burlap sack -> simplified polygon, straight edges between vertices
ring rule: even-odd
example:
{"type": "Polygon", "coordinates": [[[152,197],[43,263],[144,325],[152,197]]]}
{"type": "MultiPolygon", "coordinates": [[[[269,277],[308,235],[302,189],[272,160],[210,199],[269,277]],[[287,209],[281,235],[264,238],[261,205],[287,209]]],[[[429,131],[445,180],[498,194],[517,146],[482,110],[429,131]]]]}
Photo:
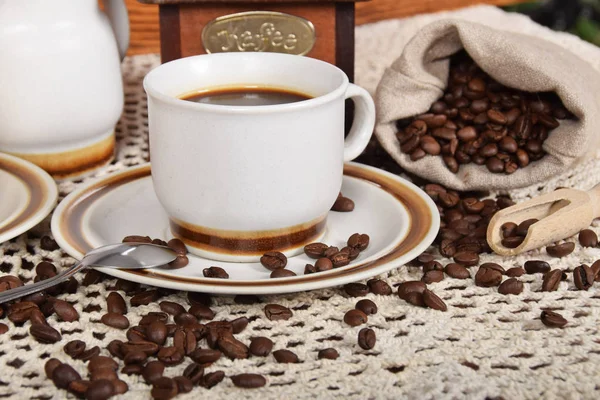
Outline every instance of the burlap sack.
{"type": "Polygon", "coordinates": [[[596,131],[600,125],[599,99],[600,89],[600,75],[586,62],[567,50],[545,40],[522,34],[498,30],[476,23],[458,20],[441,20],[427,26],[417,33],[404,49],[402,55],[386,71],[376,91],[377,119],[376,134],[383,147],[404,169],[429,180],[457,190],[506,189],[522,187],[541,182],[550,177],[563,172],[580,162],[595,155],[600,143],[600,134],[596,131]],[[440,157],[427,156],[415,162],[410,160],[409,155],[402,153],[396,135],[396,120],[425,113],[434,101],[441,96],[446,86],[449,70],[449,57],[463,48],[486,73],[506,86],[532,92],[556,92],[566,107],[576,116],[578,120],[562,120],[560,126],[554,130],[542,146],[548,155],[511,175],[490,173],[486,167],[473,164],[461,165],[458,173],[454,174],[447,169],[440,157]]]}

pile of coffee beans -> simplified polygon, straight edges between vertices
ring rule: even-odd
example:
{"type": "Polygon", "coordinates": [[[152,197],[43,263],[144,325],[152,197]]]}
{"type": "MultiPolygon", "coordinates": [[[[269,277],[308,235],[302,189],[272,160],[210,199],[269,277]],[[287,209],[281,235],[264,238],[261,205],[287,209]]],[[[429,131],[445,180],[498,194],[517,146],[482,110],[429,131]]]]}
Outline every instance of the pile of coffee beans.
{"type": "Polygon", "coordinates": [[[411,160],[415,161],[427,156],[437,156],[442,158],[447,168],[455,174],[459,171],[460,165],[472,163],[479,165],[485,165],[490,172],[512,174],[519,168],[523,168],[544,156],[543,144],[562,119],[573,118],[554,93],[530,93],[509,88],[494,80],[477,66],[465,51],[452,57],[447,87],[442,97],[433,103],[428,113],[412,118],[397,121],[398,131],[397,135],[401,151],[410,155],[411,160]]]}

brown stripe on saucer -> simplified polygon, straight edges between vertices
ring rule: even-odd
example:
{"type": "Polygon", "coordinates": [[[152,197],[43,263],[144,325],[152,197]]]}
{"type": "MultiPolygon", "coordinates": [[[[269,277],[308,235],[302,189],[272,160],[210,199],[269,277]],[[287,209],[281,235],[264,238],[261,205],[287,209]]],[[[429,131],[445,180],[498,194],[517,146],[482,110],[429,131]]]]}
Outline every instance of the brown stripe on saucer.
{"type": "Polygon", "coordinates": [[[34,214],[38,212],[42,205],[46,203],[49,194],[45,191],[46,183],[32,171],[7,159],[0,159],[0,169],[4,170],[16,176],[22,180],[29,189],[30,196],[28,204],[24,210],[8,224],[0,229],[0,233],[6,232],[21,224],[28,219],[34,214]]]}
{"type": "MultiPolygon", "coordinates": [[[[405,206],[408,214],[410,227],[406,236],[398,245],[387,254],[371,262],[354,264],[324,272],[278,279],[268,279],[253,281],[228,280],[197,277],[182,277],[176,276],[156,270],[121,270],[129,274],[180,283],[209,285],[214,286],[264,287],[273,286],[284,286],[321,280],[336,278],[367,271],[387,263],[394,262],[413,249],[425,239],[432,225],[434,218],[425,200],[404,184],[373,169],[357,165],[345,164],[344,169],[344,175],[366,181],[379,187],[394,197],[405,206]]],[[[78,195],[67,206],[59,228],[62,234],[73,247],[83,254],[92,249],[92,245],[86,240],[82,232],[82,218],[85,213],[98,198],[124,184],[150,176],[150,165],[146,166],[105,178],[78,195]]],[[[398,268],[403,264],[398,261],[398,268]]]]}
{"type": "Polygon", "coordinates": [[[187,223],[171,218],[170,223],[171,231],[174,236],[182,240],[186,245],[206,251],[236,255],[261,255],[268,251],[283,251],[300,247],[312,242],[324,232],[326,225],[326,215],[308,223],[282,229],[256,232],[224,231],[205,228],[187,223]]]}

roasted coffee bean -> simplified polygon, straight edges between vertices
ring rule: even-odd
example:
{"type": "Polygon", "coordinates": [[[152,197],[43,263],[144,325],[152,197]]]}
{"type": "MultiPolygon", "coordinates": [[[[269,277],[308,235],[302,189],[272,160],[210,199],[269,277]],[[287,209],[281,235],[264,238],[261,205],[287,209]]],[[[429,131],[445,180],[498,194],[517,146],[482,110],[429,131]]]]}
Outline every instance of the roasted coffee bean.
{"type": "Polygon", "coordinates": [[[63,347],[64,352],[71,357],[75,359],[85,351],[86,346],[85,342],[84,342],[80,340],[73,340],[69,342],[63,347]]]}
{"type": "Polygon", "coordinates": [[[522,293],[524,287],[523,283],[515,278],[510,278],[499,284],[498,291],[500,294],[507,295],[511,294],[516,295],[522,293]]]}
{"type": "Polygon", "coordinates": [[[355,306],[355,308],[363,312],[367,315],[372,315],[377,313],[378,309],[376,304],[372,301],[368,299],[365,299],[358,301],[355,306]]]}
{"type": "Polygon", "coordinates": [[[576,288],[580,290],[587,290],[593,285],[595,277],[593,272],[591,268],[585,264],[577,267],[573,270],[573,280],[576,288]]]}
{"type": "Polygon", "coordinates": [[[85,398],[86,392],[91,383],[89,380],[77,380],[70,382],[67,388],[68,391],[73,394],[78,398],[85,398]]]}
{"type": "Polygon", "coordinates": [[[174,398],[178,393],[178,388],[177,384],[173,379],[166,377],[160,377],[152,382],[153,386],[150,393],[153,399],[158,400],[168,400],[174,398]]]}
{"type": "Polygon", "coordinates": [[[532,219],[528,219],[520,223],[515,230],[515,235],[524,237],[526,236],[531,225],[535,224],[539,220],[534,218],[532,219]]]}
{"type": "Polygon", "coordinates": [[[263,337],[257,337],[252,339],[249,347],[249,351],[252,355],[264,357],[268,355],[271,351],[273,347],[273,342],[269,338],[263,337]]]}
{"type": "Polygon", "coordinates": [[[334,360],[338,358],[339,354],[337,350],[333,348],[325,348],[327,349],[320,350],[318,353],[318,359],[325,359],[334,360]]]}
{"type": "Polygon", "coordinates": [[[159,349],[159,347],[156,343],[148,341],[138,341],[134,342],[127,342],[120,345],[122,353],[125,355],[131,351],[142,351],[148,355],[153,355],[157,353],[159,349]]]}
{"type": "Polygon", "coordinates": [[[279,269],[275,269],[270,275],[270,278],[280,278],[296,276],[296,275],[297,274],[290,270],[283,268],[279,269]]]}
{"type": "Polygon", "coordinates": [[[142,305],[147,305],[157,300],[159,296],[157,290],[148,290],[137,294],[130,299],[130,306],[135,307],[142,305]]]}
{"type": "Polygon", "coordinates": [[[76,358],[82,361],[88,361],[97,356],[100,354],[100,349],[98,346],[94,346],[94,347],[87,349],[76,358]]]}
{"type": "Polygon", "coordinates": [[[524,237],[518,236],[510,236],[512,237],[507,237],[503,239],[502,239],[501,243],[503,247],[514,249],[512,248],[516,248],[521,245],[524,240],[524,237]]]}
{"type": "Polygon", "coordinates": [[[79,315],[76,309],[72,305],[65,301],[57,299],[53,301],[53,305],[54,311],[57,315],[60,320],[67,322],[71,322],[75,321],[79,319],[79,315]]]}
{"type": "Polygon", "coordinates": [[[30,326],[29,332],[38,342],[43,343],[55,343],[61,340],[62,338],[61,334],[55,329],[48,325],[34,324],[30,326]]]}
{"type": "Polygon", "coordinates": [[[167,328],[165,323],[161,321],[155,321],[146,326],[145,333],[147,340],[155,343],[162,346],[165,342],[167,337],[167,328]]]}
{"type": "Polygon", "coordinates": [[[7,275],[0,277],[0,292],[3,292],[7,290],[13,289],[17,287],[23,286],[23,283],[20,278],[17,277],[12,275],[7,275]]]}
{"type": "Polygon", "coordinates": [[[502,278],[502,273],[495,269],[484,267],[480,267],[477,272],[475,276],[475,285],[483,287],[492,287],[500,285],[502,278]]]}
{"type": "Polygon", "coordinates": [[[581,245],[581,246],[586,247],[596,247],[598,244],[598,238],[595,232],[589,229],[583,229],[579,234],[578,238],[581,245]]]}
{"type": "Polygon", "coordinates": [[[158,352],[157,355],[158,360],[167,366],[176,365],[180,364],[184,358],[184,353],[174,346],[162,347],[158,352]]]}
{"type": "Polygon", "coordinates": [[[289,308],[276,304],[269,304],[264,307],[264,311],[265,315],[268,319],[272,321],[283,320],[287,320],[293,316],[293,312],[289,308]]]}
{"type": "Polygon", "coordinates": [[[84,286],[88,286],[99,283],[103,280],[105,275],[103,275],[100,271],[93,269],[89,269],[86,273],[83,279],[82,284],[84,286]]]}
{"type": "Polygon", "coordinates": [[[543,280],[542,287],[542,291],[546,292],[555,291],[557,290],[562,279],[562,275],[563,271],[556,269],[545,273],[543,280]]]}
{"type": "Polygon", "coordinates": [[[360,254],[360,250],[356,248],[347,246],[345,247],[343,247],[340,251],[340,253],[347,253],[349,261],[352,261],[356,259],[360,254]]]}
{"type": "Polygon", "coordinates": [[[174,302],[168,301],[163,301],[159,303],[160,310],[170,315],[177,316],[182,313],[186,312],[185,308],[179,304],[174,302]]]}
{"type": "Polygon", "coordinates": [[[167,246],[173,250],[180,255],[186,255],[188,252],[184,242],[177,238],[173,238],[168,241],[167,246]]]}
{"type": "Polygon", "coordinates": [[[144,379],[147,383],[151,384],[162,377],[164,372],[165,366],[162,362],[158,361],[149,361],[145,366],[142,371],[142,375],[144,379]]]}
{"type": "Polygon", "coordinates": [[[130,242],[137,243],[151,243],[152,239],[148,236],[134,235],[131,235],[124,237],[122,241],[124,243],[130,242]]]}
{"type": "Polygon", "coordinates": [[[168,323],[169,316],[167,313],[163,312],[148,312],[147,314],[143,316],[139,323],[140,326],[146,326],[156,321],[160,321],[164,323],[168,323]]]}
{"type": "Polygon", "coordinates": [[[228,274],[223,268],[215,266],[211,266],[211,267],[203,269],[203,275],[208,278],[213,278],[226,279],[230,278],[228,274]]]}
{"type": "Polygon", "coordinates": [[[312,243],[305,246],[304,249],[305,254],[310,257],[313,258],[317,259],[323,257],[325,252],[329,247],[329,246],[323,243],[312,243]]]}
{"type": "Polygon", "coordinates": [[[232,324],[228,321],[212,321],[207,324],[206,327],[208,331],[207,337],[206,337],[208,345],[212,348],[216,348],[218,340],[222,337],[227,336],[231,336],[233,333],[233,329],[232,324]]]}
{"type": "Polygon", "coordinates": [[[235,338],[231,335],[227,335],[218,339],[217,345],[219,349],[223,354],[231,359],[243,359],[248,358],[248,354],[249,350],[247,346],[243,343],[235,338]]]}
{"type": "Polygon", "coordinates": [[[185,312],[178,315],[174,318],[176,324],[179,325],[183,326],[188,325],[193,325],[198,323],[198,321],[196,317],[195,317],[191,314],[187,312],[185,312]]]}
{"type": "Polygon", "coordinates": [[[213,387],[222,381],[225,375],[223,371],[216,371],[209,373],[205,374],[202,380],[201,385],[206,388],[209,389],[213,387]]]}
{"type": "Polygon", "coordinates": [[[425,263],[423,266],[423,272],[426,273],[426,272],[435,270],[438,271],[443,271],[443,268],[440,262],[436,261],[432,261],[425,263]]]}
{"type": "Polygon", "coordinates": [[[112,356],[115,357],[122,359],[124,355],[123,351],[121,350],[121,346],[123,342],[119,340],[113,340],[107,345],[107,349],[112,356]]]}
{"type": "Polygon", "coordinates": [[[119,293],[115,292],[111,292],[107,297],[107,313],[123,314],[127,314],[127,309],[126,304],[123,298],[119,293]]]}
{"type": "Polygon", "coordinates": [[[564,243],[546,247],[547,254],[553,257],[557,257],[558,258],[566,256],[572,253],[576,245],[572,242],[566,242],[564,243]]]}
{"type": "Polygon", "coordinates": [[[474,266],[478,264],[479,262],[479,256],[477,253],[470,251],[464,251],[460,252],[457,252],[454,256],[453,258],[455,262],[461,265],[466,267],[470,266],[474,266]]]}
{"type": "Polygon", "coordinates": [[[244,316],[235,319],[231,321],[232,330],[234,334],[237,334],[242,332],[247,326],[249,322],[248,318],[244,316]]]}
{"type": "Polygon", "coordinates": [[[266,268],[272,271],[283,268],[287,265],[287,257],[283,253],[279,252],[266,252],[260,259],[261,264],[266,268]]]}
{"type": "Polygon", "coordinates": [[[308,264],[306,264],[304,269],[304,273],[305,275],[315,273],[317,272],[316,267],[315,269],[314,265],[308,264]]]}
{"type": "Polygon", "coordinates": [[[129,389],[127,383],[121,380],[115,380],[113,381],[112,382],[113,386],[115,395],[122,394],[126,393],[129,389]]]}
{"type": "Polygon", "coordinates": [[[194,384],[191,380],[184,376],[178,376],[172,379],[176,382],[176,384],[178,389],[178,393],[188,393],[192,391],[193,389],[194,384]]]}
{"type": "Polygon", "coordinates": [[[114,387],[111,381],[103,379],[91,381],[85,393],[85,398],[89,400],[104,400],[109,398],[113,396],[115,391],[114,387]]]}
{"type": "Polygon", "coordinates": [[[351,326],[358,326],[363,324],[367,322],[368,320],[367,314],[366,314],[362,311],[357,309],[353,309],[345,313],[344,318],[343,317],[345,323],[351,326]]]}
{"type": "Polygon", "coordinates": [[[129,326],[129,321],[127,317],[121,314],[113,313],[106,313],[101,318],[101,322],[105,325],[115,328],[120,329],[127,329],[129,326]]]}
{"type": "Polygon", "coordinates": [[[121,373],[125,374],[126,375],[141,375],[143,371],[144,367],[143,365],[139,364],[128,364],[130,365],[126,365],[121,369],[121,373]]]}
{"type": "Polygon", "coordinates": [[[202,379],[204,375],[204,369],[200,364],[196,363],[190,363],[185,369],[183,373],[183,376],[187,378],[191,381],[193,385],[195,385],[199,384],[202,379]]]}
{"type": "Polygon", "coordinates": [[[54,368],[52,372],[52,380],[56,387],[63,389],[67,389],[70,383],[77,380],[81,380],[81,377],[78,372],[69,365],[62,363],[54,368]]]}
{"type": "Polygon", "coordinates": [[[595,278],[596,283],[597,282],[600,281],[600,260],[596,260],[590,267],[595,278]]]}
{"type": "Polygon", "coordinates": [[[333,264],[332,262],[329,258],[323,257],[317,260],[314,265],[316,271],[320,272],[329,270],[333,269],[333,264]]]}
{"type": "Polygon", "coordinates": [[[124,358],[124,362],[126,365],[135,364],[139,364],[141,365],[146,362],[147,358],[148,358],[147,354],[141,351],[130,351],[124,358]]]}
{"type": "Polygon", "coordinates": [[[416,293],[420,295],[423,293],[426,288],[426,284],[421,281],[407,281],[402,283],[398,287],[398,296],[402,299],[408,301],[407,299],[411,293],[416,293]]]}
{"type": "Polygon", "coordinates": [[[218,350],[197,348],[196,350],[192,352],[189,356],[193,361],[199,364],[204,367],[208,366],[216,361],[221,357],[222,353],[218,350]]]}
{"type": "Polygon", "coordinates": [[[423,276],[421,280],[425,283],[428,284],[439,282],[443,280],[444,279],[444,275],[443,271],[439,270],[430,270],[423,274],[423,276]]]}
{"type": "Polygon", "coordinates": [[[450,263],[444,268],[444,272],[449,276],[456,279],[466,279],[471,277],[470,272],[463,266],[457,263],[450,263]]]}
{"type": "Polygon", "coordinates": [[[480,265],[480,268],[488,268],[493,269],[501,273],[501,274],[505,274],[505,271],[503,267],[496,263],[488,262],[480,265]]]}
{"type": "Polygon", "coordinates": [[[60,248],[56,242],[55,240],[48,236],[43,236],[40,241],[40,246],[43,250],[50,251],[54,251],[59,249],[60,248]]]}
{"type": "Polygon", "coordinates": [[[56,368],[57,367],[63,363],[59,360],[55,358],[51,358],[45,363],[44,367],[45,373],[47,378],[52,379],[52,377],[53,373],[56,368]]]}
{"type": "Polygon", "coordinates": [[[546,310],[542,311],[540,317],[543,324],[549,327],[561,327],[565,326],[568,322],[563,316],[555,312],[546,310]]]}
{"type": "Polygon", "coordinates": [[[117,373],[115,371],[108,369],[100,369],[94,371],[90,373],[90,380],[93,381],[102,380],[106,380],[113,381],[118,379],[117,373]]]}
{"type": "Polygon", "coordinates": [[[266,380],[264,376],[258,374],[248,373],[245,373],[236,375],[230,377],[235,386],[245,388],[255,388],[262,387],[266,385],[266,380]]]}
{"type": "Polygon", "coordinates": [[[29,316],[29,319],[32,324],[37,324],[48,325],[48,324],[44,315],[39,309],[32,309],[29,316]]]}
{"type": "Polygon", "coordinates": [[[195,306],[191,306],[188,312],[199,320],[211,320],[213,319],[215,315],[214,311],[209,308],[208,306],[202,305],[193,305],[195,306]]]}
{"type": "Polygon", "coordinates": [[[349,264],[350,260],[350,256],[349,253],[340,251],[339,252],[330,256],[331,261],[334,267],[341,267],[349,264]]]}
{"type": "Polygon", "coordinates": [[[207,306],[211,306],[212,302],[212,298],[208,294],[199,292],[188,292],[187,294],[187,298],[190,305],[198,305],[198,304],[207,306]]]}
{"type": "Polygon", "coordinates": [[[2,323],[0,323],[0,335],[5,334],[8,330],[8,326],[6,324],[2,323]]]}
{"type": "Polygon", "coordinates": [[[423,303],[428,307],[436,310],[443,311],[447,311],[447,307],[444,301],[438,296],[434,293],[428,289],[425,289],[422,295],[423,299],[423,303]]]}
{"type": "Polygon", "coordinates": [[[274,350],[273,355],[275,359],[278,363],[298,363],[299,361],[298,356],[294,353],[292,351],[285,349],[281,349],[276,351],[275,352],[274,350]]]}
{"type": "Polygon", "coordinates": [[[523,268],[519,267],[514,267],[507,270],[506,273],[507,276],[512,278],[513,277],[518,277],[522,276],[525,272],[525,271],[523,268]]]}
{"type": "Polygon", "coordinates": [[[185,255],[179,255],[181,254],[177,255],[176,259],[161,267],[161,268],[170,270],[183,268],[189,264],[189,258],[185,255]]]}
{"type": "Polygon", "coordinates": [[[409,303],[413,305],[421,307],[425,307],[425,305],[422,293],[415,292],[411,292],[406,295],[406,299],[405,300],[409,303]]]}
{"type": "Polygon", "coordinates": [[[362,349],[367,350],[374,348],[376,341],[376,335],[374,331],[370,328],[362,328],[358,334],[358,344],[362,349]]]}
{"type": "Polygon", "coordinates": [[[344,289],[347,294],[353,297],[359,297],[366,296],[369,292],[369,288],[367,285],[360,283],[352,282],[354,283],[349,283],[345,285],[344,284],[344,289]]]}
{"type": "Polygon", "coordinates": [[[178,328],[175,332],[173,338],[173,344],[182,354],[188,355],[196,349],[197,345],[197,341],[194,333],[191,329],[185,328],[178,328]]]}
{"type": "Polygon", "coordinates": [[[89,360],[88,367],[88,371],[91,372],[102,369],[109,369],[115,372],[118,368],[118,363],[110,357],[97,355],[93,357],[89,360]]]}
{"type": "Polygon", "coordinates": [[[334,203],[331,208],[332,211],[341,212],[349,212],[353,211],[355,206],[354,201],[340,194],[334,203]]]}
{"type": "Polygon", "coordinates": [[[350,247],[355,248],[361,251],[365,250],[368,246],[369,245],[370,237],[366,234],[362,234],[356,233],[352,235],[351,235],[346,244],[350,247]]]}
{"type": "Polygon", "coordinates": [[[392,289],[388,283],[380,279],[370,279],[367,283],[367,285],[369,289],[373,294],[378,295],[388,295],[392,294],[392,289]]]}

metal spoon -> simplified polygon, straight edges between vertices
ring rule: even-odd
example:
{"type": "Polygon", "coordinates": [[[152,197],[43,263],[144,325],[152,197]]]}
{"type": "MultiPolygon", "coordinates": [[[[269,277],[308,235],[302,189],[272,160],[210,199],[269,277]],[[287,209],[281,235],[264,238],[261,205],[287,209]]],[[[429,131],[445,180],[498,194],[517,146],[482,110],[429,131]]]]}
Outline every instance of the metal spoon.
{"type": "Polygon", "coordinates": [[[81,270],[91,266],[126,269],[139,269],[152,268],[164,265],[176,259],[177,253],[168,247],[144,243],[121,243],[103,246],[90,251],[82,259],[79,263],[51,278],[31,284],[19,287],[0,293],[0,304],[49,288],[58,284],[66,280],[81,270]]]}

